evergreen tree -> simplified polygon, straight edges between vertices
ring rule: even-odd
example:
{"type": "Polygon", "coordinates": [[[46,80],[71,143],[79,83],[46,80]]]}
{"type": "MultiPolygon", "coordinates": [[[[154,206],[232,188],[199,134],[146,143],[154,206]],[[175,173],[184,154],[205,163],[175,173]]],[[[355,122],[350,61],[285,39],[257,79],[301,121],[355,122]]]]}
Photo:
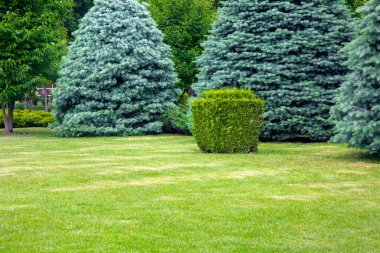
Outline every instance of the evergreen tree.
{"type": "Polygon", "coordinates": [[[170,53],[169,47],[163,43],[163,35],[157,28],[145,6],[134,0],[96,0],[95,4],[85,16],[75,34],[76,39],[69,47],[68,55],[63,64],[55,93],[53,105],[55,109],[54,114],[58,123],[53,128],[57,136],[92,136],[115,135],[136,135],[161,132],[163,124],[160,119],[161,114],[167,109],[174,105],[176,94],[174,86],[177,81],[170,53]]]}
{"type": "Polygon", "coordinates": [[[342,50],[349,56],[346,64],[351,71],[346,81],[339,90],[337,98],[337,104],[332,110],[332,118],[336,124],[336,136],[332,139],[335,141],[349,144],[350,146],[367,149],[369,153],[380,155],[380,52],[379,48],[380,42],[380,0],[371,0],[360,10],[363,16],[362,20],[357,21],[357,28],[359,36],[342,50]]]}
{"type": "Polygon", "coordinates": [[[310,0],[306,1],[292,0],[273,1],[269,0],[254,1],[248,0],[231,0],[222,2],[218,19],[213,25],[211,34],[203,45],[205,49],[204,53],[198,60],[201,70],[198,76],[199,81],[192,86],[198,95],[202,90],[230,87],[249,88],[266,101],[265,126],[262,135],[263,139],[279,141],[290,140],[300,137],[315,141],[327,141],[332,135],[332,125],[328,122],[330,108],[333,104],[333,100],[336,88],[340,86],[347,71],[342,64],[345,58],[337,53],[351,38],[353,32],[349,29],[350,15],[347,8],[343,2],[339,0],[328,1],[322,0],[310,0]]]}
{"type": "MultiPolygon", "coordinates": [[[[368,0],[345,0],[345,1],[349,7],[352,11],[353,12],[355,12],[357,8],[364,5],[368,0]]],[[[220,0],[211,0],[214,1],[214,5],[216,8],[221,6],[221,2],[223,2],[220,0]]]]}

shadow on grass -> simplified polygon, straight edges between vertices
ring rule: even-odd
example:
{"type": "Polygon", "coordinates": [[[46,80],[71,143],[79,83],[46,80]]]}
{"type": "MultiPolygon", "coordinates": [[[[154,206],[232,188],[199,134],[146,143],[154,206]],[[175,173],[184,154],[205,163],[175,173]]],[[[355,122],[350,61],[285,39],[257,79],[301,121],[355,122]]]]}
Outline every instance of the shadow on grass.
{"type": "MultiPolygon", "coordinates": [[[[23,135],[35,137],[49,137],[53,136],[53,133],[49,130],[46,128],[40,127],[36,127],[34,128],[15,128],[13,133],[9,135],[2,135],[5,136],[21,136],[23,135]]],[[[3,132],[3,129],[0,129],[1,132],[3,132]]]]}
{"type": "Polygon", "coordinates": [[[380,166],[380,157],[375,155],[371,155],[363,151],[354,149],[350,152],[347,152],[339,154],[335,154],[332,158],[342,161],[343,160],[349,162],[363,162],[375,164],[379,164],[380,166]]]}

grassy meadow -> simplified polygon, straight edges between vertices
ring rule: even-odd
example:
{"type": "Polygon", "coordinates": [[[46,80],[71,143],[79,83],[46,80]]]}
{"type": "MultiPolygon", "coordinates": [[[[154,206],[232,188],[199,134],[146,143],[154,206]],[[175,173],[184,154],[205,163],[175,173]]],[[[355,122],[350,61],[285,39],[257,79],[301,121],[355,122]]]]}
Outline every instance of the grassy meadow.
{"type": "Polygon", "coordinates": [[[135,137],[74,138],[55,138],[46,128],[17,130],[31,133],[24,135],[0,136],[0,252],[247,252],[380,252],[380,159],[366,155],[361,151],[334,144],[262,143],[258,154],[204,154],[198,150],[193,137],[166,135],[135,137]]]}

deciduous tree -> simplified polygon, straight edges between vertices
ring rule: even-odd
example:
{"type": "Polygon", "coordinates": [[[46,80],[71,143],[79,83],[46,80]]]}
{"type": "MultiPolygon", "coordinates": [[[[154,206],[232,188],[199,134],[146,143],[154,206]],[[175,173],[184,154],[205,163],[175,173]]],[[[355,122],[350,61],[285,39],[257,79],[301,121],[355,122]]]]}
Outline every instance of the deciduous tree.
{"type": "Polygon", "coordinates": [[[73,32],[77,30],[81,19],[88,11],[93,5],[93,0],[74,0],[73,8],[72,9],[70,14],[70,18],[65,22],[65,27],[66,27],[68,31],[68,35],[71,41],[72,39],[73,41],[73,32]]]}
{"type": "Polygon", "coordinates": [[[216,14],[210,2],[203,0],[148,0],[150,10],[153,18],[157,23],[158,27],[162,30],[165,35],[164,42],[170,46],[172,51],[175,67],[179,80],[177,87],[187,90],[190,88],[191,84],[195,82],[198,69],[194,61],[202,52],[201,42],[203,42],[207,33],[210,28],[216,14]]]}
{"type": "Polygon", "coordinates": [[[0,101],[5,127],[5,133],[9,134],[13,132],[13,113],[15,101],[21,99],[25,93],[32,91],[38,85],[44,84],[55,79],[57,67],[61,56],[65,50],[65,38],[66,34],[62,24],[67,10],[71,8],[71,0],[52,0],[48,1],[40,0],[11,0],[11,1],[0,1],[0,101]]]}

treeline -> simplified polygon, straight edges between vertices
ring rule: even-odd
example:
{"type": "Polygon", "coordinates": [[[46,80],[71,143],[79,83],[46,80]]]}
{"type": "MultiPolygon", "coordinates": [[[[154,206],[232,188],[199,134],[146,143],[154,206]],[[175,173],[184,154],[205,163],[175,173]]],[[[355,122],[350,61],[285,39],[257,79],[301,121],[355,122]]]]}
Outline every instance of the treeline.
{"type": "MultiPolygon", "coordinates": [[[[223,0],[140,0],[140,2],[144,2],[149,5],[149,9],[160,30],[164,32],[165,36],[165,43],[171,46],[175,68],[179,78],[177,87],[188,90],[191,84],[195,82],[198,71],[194,61],[202,52],[201,42],[203,41],[217,15],[217,8],[221,7],[223,0]]],[[[71,14],[65,25],[68,31],[69,38],[72,40],[74,37],[73,33],[78,27],[80,20],[93,5],[93,0],[74,0],[74,3],[71,14]]],[[[364,5],[369,0],[345,0],[354,15],[359,16],[355,12],[357,8],[364,5]]]]}

